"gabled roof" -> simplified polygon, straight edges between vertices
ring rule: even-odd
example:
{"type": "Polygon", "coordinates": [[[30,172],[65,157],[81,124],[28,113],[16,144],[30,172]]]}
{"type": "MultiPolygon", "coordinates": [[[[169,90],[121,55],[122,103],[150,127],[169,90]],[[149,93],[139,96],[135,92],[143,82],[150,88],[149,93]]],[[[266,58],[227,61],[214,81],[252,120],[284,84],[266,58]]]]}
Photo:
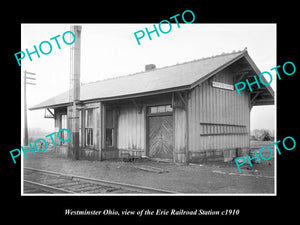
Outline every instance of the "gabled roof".
{"type": "MultiPolygon", "coordinates": [[[[141,72],[129,75],[94,82],[81,85],[80,96],[80,101],[86,101],[96,99],[101,101],[149,95],[159,93],[164,93],[172,91],[185,90],[193,88],[197,84],[205,80],[236,61],[245,56],[249,57],[246,49],[242,51],[223,54],[211,57],[205,58],[171,66],[141,72]]],[[[51,98],[30,108],[32,110],[44,108],[52,108],[69,104],[69,91],[68,91],[51,98]]]]}

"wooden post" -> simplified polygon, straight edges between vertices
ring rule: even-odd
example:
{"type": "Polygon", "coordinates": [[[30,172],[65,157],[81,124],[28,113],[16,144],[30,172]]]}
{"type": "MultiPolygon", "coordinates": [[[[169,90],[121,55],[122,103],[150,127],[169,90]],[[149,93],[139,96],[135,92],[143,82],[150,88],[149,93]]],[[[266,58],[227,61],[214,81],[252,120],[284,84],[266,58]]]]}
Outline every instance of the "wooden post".
{"type": "Polygon", "coordinates": [[[26,69],[24,72],[24,141],[23,145],[26,146],[28,146],[28,134],[27,119],[27,110],[26,89],[26,69]]]}
{"type": "Polygon", "coordinates": [[[28,146],[28,133],[27,116],[27,92],[26,88],[27,84],[34,85],[36,84],[34,83],[27,82],[27,79],[35,80],[35,78],[29,77],[27,77],[27,74],[33,75],[37,75],[35,73],[27,72],[25,69],[24,74],[24,137],[23,144],[24,146],[28,146]]]}
{"type": "Polygon", "coordinates": [[[97,128],[99,132],[99,160],[103,160],[102,153],[102,149],[106,148],[105,147],[105,106],[103,102],[100,102],[100,106],[99,115],[98,120],[99,118],[99,124],[97,128]]]}
{"type": "Polygon", "coordinates": [[[189,126],[188,109],[188,93],[186,90],[185,95],[185,103],[186,101],[185,110],[186,127],[185,145],[186,149],[185,150],[185,159],[184,164],[187,165],[189,164],[189,126]]]}
{"type": "Polygon", "coordinates": [[[95,129],[96,135],[96,148],[98,151],[98,156],[97,160],[102,160],[102,136],[103,134],[101,129],[102,125],[102,121],[101,116],[102,116],[102,112],[101,108],[102,104],[100,101],[98,104],[99,107],[95,109],[96,123],[96,131],[95,129]]]}
{"type": "Polygon", "coordinates": [[[117,149],[118,143],[118,119],[119,113],[117,112],[118,108],[116,107],[114,107],[113,110],[113,145],[114,149],[117,149]]]}

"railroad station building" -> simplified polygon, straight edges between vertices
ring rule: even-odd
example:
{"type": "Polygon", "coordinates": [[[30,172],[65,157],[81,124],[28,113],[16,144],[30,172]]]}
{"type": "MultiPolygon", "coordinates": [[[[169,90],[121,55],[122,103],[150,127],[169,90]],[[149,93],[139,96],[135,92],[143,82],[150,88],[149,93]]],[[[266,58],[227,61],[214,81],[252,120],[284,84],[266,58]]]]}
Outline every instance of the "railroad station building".
{"type": "MultiPolygon", "coordinates": [[[[261,73],[246,50],[223,54],[161,68],[157,68],[153,63],[145,66],[146,71],[80,85],[80,100],[76,105],[79,115],[79,159],[103,160],[122,157],[126,155],[135,156],[144,156],[172,161],[179,164],[198,163],[204,160],[216,160],[229,161],[238,156],[248,153],[250,146],[250,113],[253,106],[274,104],[274,93],[271,87],[262,85],[259,89],[256,85],[252,85],[253,92],[245,90],[240,97],[233,85],[248,78],[249,82],[253,81],[253,76],[257,76],[261,73]]],[[[55,121],[55,132],[70,125],[72,104],[69,100],[69,90],[30,108],[30,110],[44,109],[51,114],[55,121]]],[[[68,149],[68,144],[57,141],[56,151],[72,157],[72,150],[68,149]]]]}

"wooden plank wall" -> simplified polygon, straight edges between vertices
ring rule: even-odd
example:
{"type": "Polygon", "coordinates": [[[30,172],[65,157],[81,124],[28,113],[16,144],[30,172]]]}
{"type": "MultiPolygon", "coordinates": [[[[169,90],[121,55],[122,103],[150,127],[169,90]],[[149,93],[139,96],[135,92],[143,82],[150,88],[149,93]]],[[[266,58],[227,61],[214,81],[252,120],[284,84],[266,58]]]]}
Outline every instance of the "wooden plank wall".
{"type": "MultiPolygon", "coordinates": [[[[56,115],[54,123],[55,131],[56,133],[60,130],[61,124],[61,116],[62,114],[58,112],[55,111],[55,115],[56,115]]],[[[60,141],[59,140],[57,136],[58,135],[55,135],[54,140],[55,138],[55,143],[59,144],[60,141]]]]}
{"type": "MultiPolygon", "coordinates": [[[[62,107],[60,108],[55,108],[54,111],[55,116],[54,123],[55,130],[53,130],[57,133],[62,128],[62,115],[66,115],[67,113],[67,107],[62,107]]],[[[59,140],[57,135],[55,135],[54,138],[54,140],[56,144],[55,151],[61,153],[65,155],[67,155],[67,153],[68,147],[67,149],[68,143],[63,143],[59,140]]],[[[67,124],[68,126],[68,123],[67,124]]]]}
{"type": "Polygon", "coordinates": [[[145,155],[145,148],[146,150],[145,144],[146,132],[145,125],[146,127],[145,114],[145,108],[144,106],[141,113],[139,113],[137,108],[131,105],[132,106],[124,106],[120,107],[119,115],[118,120],[118,143],[117,147],[118,149],[122,149],[135,150],[133,149],[143,150],[145,155]]]}
{"type": "Polygon", "coordinates": [[[174,111],[173,115],[174,119],[174,162],[186,164],[184,163],[187,163],[187,126],[186,111],[184,108],[180,107],[176,107],[173,109],[174,111]]]}
{"type": "Polygon", "coordinates": [[[233,84],[233,77],[228,69],[220,72],[211,79],[207,80],[199,86],[196,87],[191,91],[189,101],[188,108],[189,116],[188,114],[189,126],[189,139],[188,141],[189,151],[196,152],[215,149],[245,148],[249,147],[250,143],[249,139],[250,131],[250,103],[249,96],[245,91],[240,98],[236,92],[237,91],[226,90],[212,87],[210,81],[216,81],[229,84],[233,84]],[[200,136],[202,127],[200,123],[227,124],[242,125],[246,126],[247,133],[245,134],[209,135],[205,136],[200,136]]]}

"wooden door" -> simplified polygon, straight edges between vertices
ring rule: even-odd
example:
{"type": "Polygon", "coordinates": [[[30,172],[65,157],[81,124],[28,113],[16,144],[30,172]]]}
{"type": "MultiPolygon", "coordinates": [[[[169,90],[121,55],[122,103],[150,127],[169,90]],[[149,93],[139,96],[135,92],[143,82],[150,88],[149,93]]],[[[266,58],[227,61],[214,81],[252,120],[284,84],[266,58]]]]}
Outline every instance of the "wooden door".
{"type": "Polygon", "coordinates": [[[148,142],[149,152],[149,156],[154,158],[173,159],[173,127],[172,116],[168,115],[164,116],[154,116],[148,117],[149,119],[148,142]]]}

